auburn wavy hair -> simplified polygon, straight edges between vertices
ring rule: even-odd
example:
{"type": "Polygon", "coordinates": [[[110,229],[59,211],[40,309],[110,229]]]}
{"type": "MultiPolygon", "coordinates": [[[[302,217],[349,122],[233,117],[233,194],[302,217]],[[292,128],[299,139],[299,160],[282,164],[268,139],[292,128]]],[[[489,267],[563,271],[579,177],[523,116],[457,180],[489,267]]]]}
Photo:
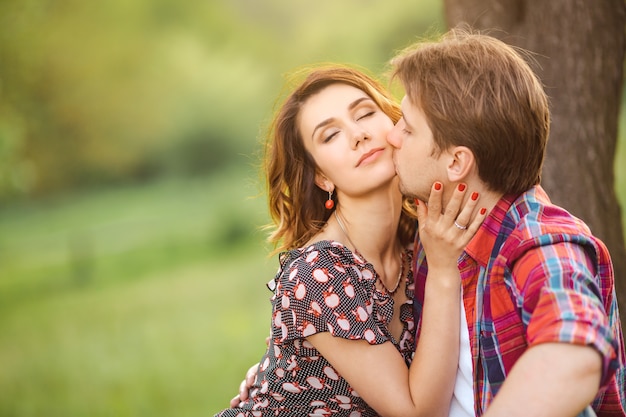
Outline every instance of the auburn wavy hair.
{"type": "MultiPolygon", "coordinates": [[[[265,145],[264,168],[268,198],[269,212],[273,223],[265,228],[271,231],[267,239],[274,247],[274,253],[301,247],[323,227],[333,211],[325,208],[324,203],[328,198],[328,194],[315,185],[316,163],[305,148],[299,129],[298,120],[301,109],[308,99],[330,85],[340,83],[357,88],[365,92],[395,124],[401,116],[400,107],[383,85],[363,70],[341,65],[332,64],[302,69],[293,73],[286,86],[295,85],[277,110],[269,127],[265,145]]],[[[416,224],[412,203],[405,199],[397,235],[403,244],[409,244],[415,236],[416,224]]]]}

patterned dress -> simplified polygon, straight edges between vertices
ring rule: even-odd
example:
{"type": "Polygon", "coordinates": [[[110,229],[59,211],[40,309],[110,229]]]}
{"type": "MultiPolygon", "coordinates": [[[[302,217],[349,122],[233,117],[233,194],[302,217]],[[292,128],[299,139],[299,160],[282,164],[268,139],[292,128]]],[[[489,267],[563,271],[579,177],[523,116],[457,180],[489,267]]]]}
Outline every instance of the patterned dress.
{"type": "MultiPolygon", "coordinates": [[[[267,416],[376,416],[376,413],[332,366],[305,338],[318,332],[330,332],[333,336],[353,340],[364,339],[372,345],[392,341],[409,366],[414,352],[414,322],[412,312],[413,288],[413,274],[411,269],[405,272],[407,302],[401,306],[400,314],[403,330],[400,340],[395,340],[386,328],[393,315],[393,299],[385,292],[377,290],[375,283],[377,276],[372,265],[340,243],[332,241],[319,241],[307,247],[284,252],[279,256],[280,266],[276,276],[268,285],[275,292],[271,299],[273,310],[271,327],[272,337],[267,351],[260,362],[257,376],[248,400],[239,408],[225,410],[215,415],[221,417],[267,416]]],[[[407,265],[411,265],[411,251],[406,251],[407,265]]]]}

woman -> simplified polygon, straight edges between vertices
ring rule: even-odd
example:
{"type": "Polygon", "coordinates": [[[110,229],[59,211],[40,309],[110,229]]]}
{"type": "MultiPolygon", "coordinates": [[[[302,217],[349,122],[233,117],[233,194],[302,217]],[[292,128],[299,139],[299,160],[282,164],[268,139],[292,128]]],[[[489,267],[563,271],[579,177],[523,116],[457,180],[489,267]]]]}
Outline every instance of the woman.
{"type": "Polygon", "coordinates": [[[447,416],[454,383],[458,353],[460,278],[455,262],[485,216],[473,213],[478,199],[471,199],[461,208],[465,190],[456,190],[445,214],[441,213],[441,184],[435,184],[429,204],[417,204],[421,238],[429,260],[429,278],[426,285],[426,301],[419,345],[414,347],[414,325],[411,306],[413,293],[411,244],[415,233],[415,223],[399,191],[391,147],[385,138],[400,116],[399,107],[379,83],[363,73],[347,67],[334,66],[314,69],[288,97],[277,113],[270,130],[266,167],[270,212],[276,226],[270,238],[281,252],[279,272],[271,283],[273,311],[269,346],[259,365],[249,398],[237,407],[222,411],[219,416],[305,415],[394,416],[424,415],[447,416]],[[455,222],[469,225],[466,231],[454,226],[455,222]]]}

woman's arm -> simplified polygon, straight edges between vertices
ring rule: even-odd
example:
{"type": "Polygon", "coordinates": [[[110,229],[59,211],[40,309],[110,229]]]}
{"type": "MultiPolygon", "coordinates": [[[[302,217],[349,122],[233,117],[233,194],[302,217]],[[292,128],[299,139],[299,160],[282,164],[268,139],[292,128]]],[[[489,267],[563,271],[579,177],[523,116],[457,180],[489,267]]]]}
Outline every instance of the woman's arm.
{"type": "Polygon", "coordinates": [[[421,333],[412,365],[408,370],[403,359],[395,347],[389,341],[378,345],[372,345],[362,340],[356,341],[334,337],[329,333],[318,333],[307,338],[364,399],[371,406],[382,416],[447,416],[452,395],[457,367],[459,344],[460,302],[460,276],[457,265],[457,260],[465,246],[477,230],[485,216],[484,212],[476,214],[470,223],[477,200],[470,199],[460,211],[463,192],[456,190],[444,214],[440,213],[442,190],[440,186],[439,190],[434,188],[428,205],[418,204],[418,215],[420,222],[420,234],[429,264],[421,333]],[[470,224],[466,231],[454,226],[455,219],[461,225],[470,224]]]}
{"type": "Polygon", "coordinates": [[[334,337],[329,332],[319,333],[306,338],[315,347],[351,385],[367,403],[382,416],[447,416],[452,393],[457,366],[459,344],[460,284],[457,270],[452,272],[447,278],[440,276],[426,281],[426,300],[423,313],[423,325],[412,366],[408,369],[401,355],[390,341],[379,345],[371,345],[363,340],[350,340],[334,337]]]}

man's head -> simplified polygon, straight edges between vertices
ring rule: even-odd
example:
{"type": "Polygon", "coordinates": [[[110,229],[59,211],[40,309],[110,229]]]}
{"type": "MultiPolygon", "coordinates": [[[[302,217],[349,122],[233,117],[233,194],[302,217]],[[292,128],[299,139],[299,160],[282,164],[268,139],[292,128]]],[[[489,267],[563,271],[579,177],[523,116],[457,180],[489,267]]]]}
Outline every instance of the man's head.
{"type": "MultiPolygon", "coordinates": [[[[424,117],[432,139],[432,160],[437,161],[443,153],[453,157],[456,150],[468,150],[473,156],[474,170],[464,171],[464,175],[474,172],[489,190],[501,194],[520,193],[539,183],[549,129],[549,116],[548,100],[540,81],[520,54],[510,46],[495,38],[458,29],[453,29],[436,42],[422,42],[408,48],[393,59],[393,77],[401,81],[406,93],[403,103],[404,116],[390,136],[390,142],[399,148],[397,141],[402,139],[402,134],[415,133],[404,129],[403,123],[416,119],[415,115],[406,113],[418,110],[424,117]]],[[[398,173],[407,193],[420,197],[426,190],[409,189],[412,182],[403,177],[403,166],[398,166],[398,173]]],[[[433,175],[445,175],[449,165],[446,161],[439,169],[424,167],[433,175]]],[[[398,149],[398,165],[409,160],[409,155],[402,155],[403,149],[398,149]]],[[[462,182],[466,178],[458,177],[454,180],[449,177],[431,179],[443,181],[462,182]]],[[[419,174],[421,167],[416,166],[414,172],[419,174]]],[[[425,156],[415,155],[419,160],[425,156]]]]}

